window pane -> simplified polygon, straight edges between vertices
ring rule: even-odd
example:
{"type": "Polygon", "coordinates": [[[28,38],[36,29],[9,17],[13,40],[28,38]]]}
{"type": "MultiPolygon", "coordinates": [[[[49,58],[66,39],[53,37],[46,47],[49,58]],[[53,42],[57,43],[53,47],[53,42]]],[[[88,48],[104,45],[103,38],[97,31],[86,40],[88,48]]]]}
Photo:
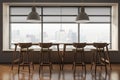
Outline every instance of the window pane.
{"type": "Polygon", "coordinates": [[[46,42],[62,43],[68,43],[77,42],[78,38],[77,39],[78,33],[77,35],[78,31],[77,29],[78,29],[77,25],[78,26],[77,24],[61,24],[63,25],[59,24],[44,24],[43,27],[43,41],[46,42]]]}
{"type": "MultiPolygon", "coordinates": [[[[27,15],[32,11],[32,7],[13,7],[9,8],[11,9],[10,15],[27,15]]],[[[36,7],[36,9],[37,13],[41,14],[41,8],[39,7],[40,8],[36,7]]]]}
{"type": "Polygon", "coordinates": [[[67,9],[66,7],[64,8],[63,6],[62,11],[62,15],[77,15],[78,13],[78,8],[68,7],[67,9]]]}
{"type": "Polygon", "coordinates": [[[11,16],[10,21],[13,22],[27,22],[27,16],[11,16]]]}
{"type": "Polygon", "coordinates": [[[29,7],[11,7],[11,9],[10,7],[11,11],[10,15],[27,15],[31,12],[31,8],[29,7]]]}
{"type": "Polygon", "coordinates": [[[25,42],[31,42],[36,43],[37,42],[41,42],[41,24],[27,24],[21,23],[23,24],[11,24],[11,43],[25,42]]]}
{"type": "Polygon", "coordinates": [[[60,15],[60,8],[45,8],[44,6],[43,10],[43,14],[46,15],[60,15]]]}
{"type": "Polygon", "coordinates": [[[78,8],[68,7],[55,7],[57,8],[53,7],[49,8],[51,7],[44,7],[43,10],[43,15],[77,15],[78,13],[78,8]]]}
{"type": "Polygon", "coordinates": [[[110,15],[110,9],[112,8],[108,7],[87,7],[86,6],[85,11],[88,15],[110,15]]]}
{"type": "MultiPolygon", "coordinates": [[[[27,20],[27,16],[11,16],[10,18],[10,22],[19,22],[17,23],[21,22],[25,23],[26,22],[30,22],[27,20]]],[[[34,23],[36,23],[35,21],[34,23]]],[[[40,15],[40,17],[41,17],[41,16],[40,15]]]]}
{"type": "Polygon", "coordinates": [[[80,42],[89,42],[87,43],[96,42],[105,42],[110,43],[110,24],[80,24],[80,42]]]}
{"type": "Polygon", "coordinates": [[[110,22],[110,16],[91,16],[90,18],[89,16],[90,22],[110,22]]]}
{"type": "Polygon", "coordinates": [[[62,16],[62,19],[61,16],[50,16],[48,17],[43,17],[43,22],[75,22],[76,16],[75,17],[73,16],[62,16]]]}

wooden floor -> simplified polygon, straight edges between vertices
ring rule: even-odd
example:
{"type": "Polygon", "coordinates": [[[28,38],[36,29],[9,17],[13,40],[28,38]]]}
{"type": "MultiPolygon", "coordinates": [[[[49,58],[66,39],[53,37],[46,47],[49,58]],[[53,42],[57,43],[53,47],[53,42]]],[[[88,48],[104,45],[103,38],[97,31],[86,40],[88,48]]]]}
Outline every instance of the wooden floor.
{"type": "Polygon", "coordinates": [[[38,70],[39,66],[37,65],[35,65],[35,69],[33,71],[31,68],[31,72],[29,75],[28,69],[26,66],[24,70],[21,68],[19,75],[17,71],[18,70],[17,67],[17,65],[15,66],[13,70],[11,70],[11,66],[9,65],[1,64],[0,67],[0,80],[120,80],[120,64],[116,64],[112,65],[112,70],[108,70],[108,72],[106,75],[104,69],[100,70],[102,69],[98,69],[97,72],[96,77],[94,73],[94,72],[95,71],[90,69],[90,65],[87,65],[87,71],[86,76],[84,72],[82,74],[81,68],[77,68],[77,70],[75,74],[73,74],[72,67],[71,65],[65,65],[64,70],[62,71],[59,70],[59,66],[58,65],[54,65],[51,76],[50,76],[49,72],[49,68],[45,67],[44,68],[44,69],[40,74],[39,76],[39,72],[38,70]]]}

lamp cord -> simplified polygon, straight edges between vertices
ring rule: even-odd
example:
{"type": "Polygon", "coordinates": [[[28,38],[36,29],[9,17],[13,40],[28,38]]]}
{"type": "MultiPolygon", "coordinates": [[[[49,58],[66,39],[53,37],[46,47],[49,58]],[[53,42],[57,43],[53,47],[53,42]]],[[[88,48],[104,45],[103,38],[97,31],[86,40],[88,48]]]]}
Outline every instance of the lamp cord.
{"type": "Polygon", "coordinates": [[[33,0],[33,6],[35,6],[35,0],[33,0]]]}
{"type": "Polygon", "coordinates": [[[60,30],[62,30],[62,7],[60,7],[60,21],[61,25],[60,26],[60,30]]]}

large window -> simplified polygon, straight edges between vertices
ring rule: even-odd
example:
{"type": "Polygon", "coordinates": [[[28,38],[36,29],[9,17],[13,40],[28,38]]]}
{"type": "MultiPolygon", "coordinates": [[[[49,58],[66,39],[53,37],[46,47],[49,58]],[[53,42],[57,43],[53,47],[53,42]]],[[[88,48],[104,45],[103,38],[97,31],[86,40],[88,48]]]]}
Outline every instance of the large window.
{"type": "Polygon", "coordinates": [[[13,43],[20,42],[34,42],[32,43],[41,42],[49,42],[60,43],[64,43],[83,42],[89,42],[87,43],[96,42],[104,42],[111,43],[111,7],[107,6],[108,7],[98,6],[86,6],[85,9],[86,13],[89,15],[90,21],[91,22],[85,23],[81,23],[79,24],[75,22],[76,17],[79,12],[80,8],[81,7],[41,7],[37,6],[37,11],[42,19],[42,21],[40,22],[28,22],[27,20],[27,16],[30,12],[31,11],[31,7],[24,7],[20,6],[14,7],[16,6],[11,6],[10,9],[10,22],[9,20],[10,26],[10,48],[12,48],[13,44],[13,43]]]}

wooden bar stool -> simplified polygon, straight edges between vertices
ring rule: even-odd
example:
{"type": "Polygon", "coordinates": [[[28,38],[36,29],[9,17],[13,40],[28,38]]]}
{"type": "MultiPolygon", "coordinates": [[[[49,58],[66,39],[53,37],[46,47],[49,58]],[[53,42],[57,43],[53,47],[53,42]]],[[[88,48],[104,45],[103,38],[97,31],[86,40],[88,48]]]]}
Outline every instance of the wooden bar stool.
{"type": "Polygon", "coordinates": [[[24,70],[24,66],[27,66],[29,70],[29,74],[30,72],[30,68],[31,64],[34,70],[33,59],[32,61],[33,57],[33,54],[30,52],[34,50],[32,49],[30,49],[28,48],[32,46],[32,43],[18,43],[18,45],[20,48],[19,55],[20,53],[20,59],[19,57],[20,60],[18,66],[18,74],[20,70],[21,65],[22,66],[24,70]]]}
{"type": "Polygon", "coordinates": [[[51,51],[53,51],[49,48],[52,46],[52,43],[39,43],[40,48],[41,47],[40,52],[40,56],[39,60],[40,58],[39,62],[40,60],[39,67],[39,73],[40,75],[40,70],[43,70],[43,66],[48,66],[50,71],[50,76],[51,74],[52,66],[51,55],[51,51]]]}
{"type": "Polygon", "coordinates": [[[59,44],[56,44],[57,48],[57,53],[56,53],[58,57],[58,61],[59,59],[60,63],[58,63],[61,71],[62,69],[62,59],[61,54],[59,48],[59,44]]]}
{"type": "Polygon", "coordinates": [[[95,74],[96,76],[96,71],[98,66],[101,66],[101,70],[103,65],[105,69],[106,74],[107,72],[107,65],[105,61],[107,59],[106,54],[107,50],[106,52],[105,50],[107,43],[93,43],[93,46],[97,49],[94,49],[94,51],[95,55],[94,53],[95,59],[95,74]]]}
{"type": "Polygon", "coordinates": [[[63,50],[61,54],[62,54],[61,59],[61,63],[62,63],[61,67],[61,71],[63,71],[64,65],[64,61],[67,50],[66,51],[67,47],[68,46],[72,46],[74,44],[70,43],[65,43],[63,46],[63,50]]]}
{"type": "Polygon", "coordinates": [[[12,54],[12,60],[11,65],[12,63],[11,70],[13,70],[14,64],[18,63],[20,59],[19,58],[19,54],[17,54],[17,45],[19,44],[15,44],[15,49],[13,53],[12,54]]]}
{"type": "Polygon", "coordinates": [[[86,43],[73,43],[74,48],[75,46],[74,54],[74,58],[73,65],[74,75],[76,71],[76,67],[78,66],[82,66],[82,71],[84,69],[86,75],[86,70],[85,57],[85,53],[84,48],[86,45],[86,43]]]}
{"type": "Polygon", "coordinates": [[[112,70],[112,68],[110,58],[108,47],[108,44],[106,44],[106,60],[105,61],[108,65],[109,63],[110,70],[112,70]]]}

